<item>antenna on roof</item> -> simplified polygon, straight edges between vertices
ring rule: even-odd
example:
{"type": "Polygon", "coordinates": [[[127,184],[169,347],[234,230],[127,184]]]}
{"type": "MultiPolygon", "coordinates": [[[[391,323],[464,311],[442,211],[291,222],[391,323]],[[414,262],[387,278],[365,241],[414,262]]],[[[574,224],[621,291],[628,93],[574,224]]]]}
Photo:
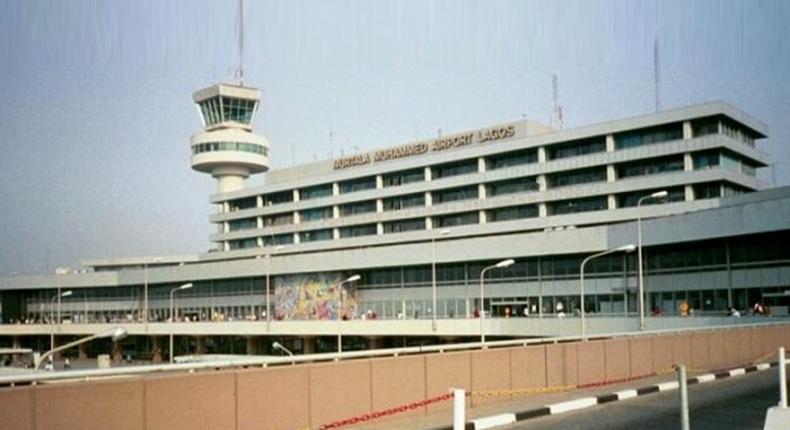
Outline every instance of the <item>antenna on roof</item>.
{"type": "Polygon", "coordinates": [[[243,86],[243,81],[244,77],[243,72],[243,60],[244,28],[243,5],[243,0],[239,0],[239,23],[238,46],[238,55],[239,61],[238,68],[236,72],[240,85],[243,86]]]}
{"type": "Polygon", "coordinates": [[[559,130],[564,129],[564,122],[563,117],[562,108],[558,100],[558,78],[556,74],[552,74],[552,89],[553,107],[553,111],[551,121],[553,127],[559,130]]]}
{"type": "Polygon", "coordinates": [[[334,133],[332,129],[330,127],[329,138],[329,157],[330,159],[334,157],[333,150],[333,141],[334,133]]]}
{"type": "Polygon", "coordinates": [[[658,28],[658,0],[655,3],[655,22],[654,29],[655,27],[654,46],[654,81],[655,103],[655,112],[659,112],[661,107],[660,100],[660,74],[659,51],[658,28]]]}

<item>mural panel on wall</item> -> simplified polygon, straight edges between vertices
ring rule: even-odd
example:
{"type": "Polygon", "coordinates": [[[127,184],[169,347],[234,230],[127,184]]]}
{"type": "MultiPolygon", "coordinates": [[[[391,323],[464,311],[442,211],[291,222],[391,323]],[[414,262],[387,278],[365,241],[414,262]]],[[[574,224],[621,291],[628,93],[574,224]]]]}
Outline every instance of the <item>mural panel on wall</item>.
{"type": "MultiPolygon", "coordinates": [[[[278,278],[275,287],[275,318],[279,320],[306,320],[310,319],[327,320],[335,320],[338,314],[337,292],[336,287],[345,278],[341,276],[329,276],[317,274],[309,275],[295,275],[278,278]]],[[[344,285],[341,292],[341,307],[340,316],[351,319],[357,315],[357,304],[355,298],[356,292],[354,286],[344,285]]]]}

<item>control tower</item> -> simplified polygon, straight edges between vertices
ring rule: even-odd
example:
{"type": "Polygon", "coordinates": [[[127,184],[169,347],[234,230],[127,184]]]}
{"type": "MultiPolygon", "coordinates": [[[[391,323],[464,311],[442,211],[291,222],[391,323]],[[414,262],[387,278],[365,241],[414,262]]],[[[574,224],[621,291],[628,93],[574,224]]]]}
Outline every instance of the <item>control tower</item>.
{"type": "Polygon", "coordinates": [[[221,193],[235,191],[243,188],[245,179],[251,174],[266,172],[270,165],[268,154],[270,143],[262,136],[252,133],[252,125],[260,98],[260,90],[252,88],[225,84],[217,84],[194,93],[193,97],[203,124],[203,131],[190,136],[190,144],[192,153],[191,164],[193,169],[205,173],[210,173],[218,182],[217,192],[221,193]]]}

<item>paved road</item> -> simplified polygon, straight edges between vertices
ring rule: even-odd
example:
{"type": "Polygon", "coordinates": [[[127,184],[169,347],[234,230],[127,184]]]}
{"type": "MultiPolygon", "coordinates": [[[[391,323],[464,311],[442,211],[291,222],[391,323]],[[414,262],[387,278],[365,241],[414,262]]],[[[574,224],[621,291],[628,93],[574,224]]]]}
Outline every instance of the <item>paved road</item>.
{"type": "MultiPolygon", "coordinates": [[[[777,404],[779,395],[777,369],[770,369],[765,371],[689,387],[690,417],[691,430],[762,429],[767,408],[777,404]]],[[[624,430],[628,429],[651,430],[679,429],[678,394],[677,390],[666,392],[613,403],[575,412],[521,422],[504,428],[512,430],[521,429],[545,429],[624,430]]]]}

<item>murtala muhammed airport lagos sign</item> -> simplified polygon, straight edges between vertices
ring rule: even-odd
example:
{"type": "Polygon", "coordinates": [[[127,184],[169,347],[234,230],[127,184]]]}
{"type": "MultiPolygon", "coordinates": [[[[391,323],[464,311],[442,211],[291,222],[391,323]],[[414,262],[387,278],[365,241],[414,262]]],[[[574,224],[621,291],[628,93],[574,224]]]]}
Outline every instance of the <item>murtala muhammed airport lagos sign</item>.
{"type": "Polygon", "coordinates": [[[433,140],[419,142],[341,158],[334,160],[333,166],[335,170],[369,164],[373,162],[379,162],[422,154],[432,151],[440,151],[480,143],[497,140],[507,139],[515,136],[516,132],[515,125],[508,125],[489,128],[437,138],[433,140]]]}

